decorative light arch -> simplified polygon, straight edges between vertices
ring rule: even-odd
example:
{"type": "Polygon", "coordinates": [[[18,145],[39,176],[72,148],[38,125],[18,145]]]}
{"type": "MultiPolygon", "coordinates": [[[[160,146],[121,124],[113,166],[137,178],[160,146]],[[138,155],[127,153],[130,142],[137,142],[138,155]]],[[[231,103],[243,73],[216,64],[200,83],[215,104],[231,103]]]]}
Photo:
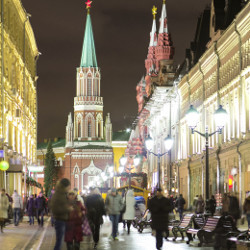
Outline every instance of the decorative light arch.
{"type": "MultiPolygon", "coordinates": [[[[89,175],[87,176],[95,176],[99,175],[102,171],[102,170],[94,165],[93,159],[92,158],[90,164],[87,168],[83,169],[81,173],[82,177],[82,190],[84,187],[84,175],[87,174],[89,175]]],[[[88,185],[88,183],[85,184],[88,185]]]]}

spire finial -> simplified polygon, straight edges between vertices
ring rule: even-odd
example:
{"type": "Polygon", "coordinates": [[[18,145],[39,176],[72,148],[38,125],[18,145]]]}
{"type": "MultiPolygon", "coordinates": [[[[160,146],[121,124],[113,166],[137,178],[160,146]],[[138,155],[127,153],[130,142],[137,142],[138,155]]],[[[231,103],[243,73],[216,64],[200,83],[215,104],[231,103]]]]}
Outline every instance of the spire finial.
{"type": "Polygon", "coordinates": [[[93,1],[87,0],[87,2],[85,2],[86,6],[87,12],[90,13],[90,10],[92,2],[93,1]]]}
{"type": "Polygon", "coordinates": [[[157,8],[154,6],[153,5],[152,11],[153,19],[155,19],[157,12],[157,8]]]}

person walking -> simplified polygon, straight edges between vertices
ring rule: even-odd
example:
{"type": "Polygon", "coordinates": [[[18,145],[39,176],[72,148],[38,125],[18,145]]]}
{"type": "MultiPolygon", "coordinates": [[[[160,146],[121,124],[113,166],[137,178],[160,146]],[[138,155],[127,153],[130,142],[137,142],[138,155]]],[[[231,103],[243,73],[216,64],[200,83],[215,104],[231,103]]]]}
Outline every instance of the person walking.
{"type": "Polygon", "coordinates": [[[177,200],[175,204],[175,207],[177,207],[177,211],[179,212],[180,220],[181,220],[183,216],[183,212],[185,203],[186,203],[184,198],[183,198],[182,194],[180,194],[178,199],[177,200]]]}
{"type": "Polygon", "coordinates": [[[54,221],[55,223],[54,219],[51,209],[51,201],[53,194],[54,196],[55,190],[53,189],[52,188],[51,193],[48,200],[48,210],[50,214],[51,218],[51,225],[53,228],[54,225],[54,221]]]}
{"type": "Polygon", "coordinates": [[[118,194],[116,188],[112,188],[111,190],[111,194],[107,196],[105,206],[106,206],[106,210],[109,215],[110,219],[112,223],[112,236],[114,240],[118,240],[117,234],[118,232],[118,227],[120,212],[124,206],[121,195],[118,194]]]}
{"type": "Polygon", "coordinates": [[[23,202],[21,197],[17,192],[15,189],[12,197],[13,201],[12,205],[14,213],[14,225],[17,226],[19,225],[20,215],[21,215],[21,211],[23,208],[23,202]]]}
{"type": "Polygon", "coordinates": [[[5,220],[9,219],[8,218],[8,212],[9,202],[8,198],[5,193],[5,189],[3,189],[1,190],[0,201],[0,224],[2,234],[3,232],[3,228],[5,224],[5,220]]]}
{"type": "Polygon", "coordinates": [[[212,217],[213,216],[216,210],[216,200],[214,196],[215,195],[212,195],[209,201],[209,209],[211,213],[212,217]]]}
{"type": "Polygon", "coordinates": [[[164,232],[167,236],[168,232],[168,215],[171,210],[171,205],[169,199],[163,196],[161,187],[160,189],[159,187],[157,190],[156,196],[149,200],[148,208],[151,213],[152,219],[152,229],[156,231],[156,247],[158,250],[162,249],[163,244],[163,240],[164,232]]]}
{"type": "Polygon", "coordinates": [[[84,206],[84,201],[80,194],[78,192],[78,188],[74,188],[73,190],[74,190],[77,196],[78,197],[76,197],[78,201],[80,201],[83,206],[84,206]]]}
{"type": "Polygon", "coordinates": [[[133,190],[129,189],[126,194],[124,199],[125,211],[123,215],[123,220],[126,222],[127,226],[127,233],[130,234],[130,229],[133,219],[134,221],[135,215],[135,201],[134,194],[133,190]]]}
{"type": "Polygon", "coordinates": [[[38,197],[37,197],[35,201],[36,213],[38,224],[42,227],[43,227],[44,221],[44,216],[46,209],[46,201],[45,197],[44,197],[42,192],[40,192],[38,197]],[[40,218],[41,216],[41,220],[40,218]]]}
{"type": "Polygon", "coordinates": [[[204,213],[204,209],[205,205],[204,200],[202,197],[202,195],[199,195],[198,200],[196,202],[195,212],[196,214],[200,214],[204,213]]]}
{"type": "Polygon", "coordinates": [[[85,209],[80,201],[77,200],[77,193],[73,190],[72,189],[67,195],[69,203],[72,208],[72,209],[69,214],[69,217],[66,223],[66,226],[65,235],[64,239],[67,244],[67,250],[79,250],[80,248],[80,243],[83,239],[82,227],[83,221],[83,217],[85,214],[85,209]]]}
{"type": "Polygon", "coordinates": [[[56,241],[55,245],[54,250],[60,250],[61,248],[62,241],[65,231],[65,224],[68,219],[69,215],[69,214],[73,209],[73,207],[72,207],[67,199],[67,194],[70,189],[70,182],[68,179],[64,178],[58,182],[56,186],[54,195],[52,196],[51,203],[51,208],[55,221],[56,241]]]}
{"type": "Polygon", "coordinates": [[[222,215],[228,215],[229,213],[229,211],[230,201],[228,196],[227,193],[224,193],[222,200],[222,215]]]}
{"type": "Polygon", "coordinates": [[[239,205],[239,201],[237,197],[233,195],[229,195],[229,215],[231,215],[234,219],[237,225],[237,220],[241,217],[241,213],[239,205]]]}
{"type": "Polygon", "coordinates": [[[248,228],[250,228],[250,195],[245,199],[243,207],[243,210],[246,215],[248,224],[248,228]]]}
{"type": "Polygon", "coordinates": [[[106,214],[105,210],[104,201],[102,197],[98,188],[92,188],[90,191],[90,196],[89,194],[86,198],[86,202],[87,216],[90,227],[92,232],[94,243],[94,249],[96,249],[99,241],[100,227],[101,224],[103,224],[103,220],[102,216],[106,214]]]}
{"type": "Polygon", "coordinates": [[[197,194],[194,198],[193,203],[192,210],[196,211],[196,204],[198,200],[199,196],[197,194]]]}
{"type": "Polygon", "coordinates": [[[32,195],[30,195],[29,199],[28,199],[26,207],[27,213],[29,217],[29,223],[30,225],[34,225],[34,218],[36,211],[34,196],[32,195]]]}

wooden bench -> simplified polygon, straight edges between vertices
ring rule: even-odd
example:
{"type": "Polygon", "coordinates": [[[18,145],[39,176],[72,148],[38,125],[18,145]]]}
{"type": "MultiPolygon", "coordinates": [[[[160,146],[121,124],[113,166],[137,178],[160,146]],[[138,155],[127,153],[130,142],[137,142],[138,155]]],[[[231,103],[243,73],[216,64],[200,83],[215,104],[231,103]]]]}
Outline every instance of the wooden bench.
{"type": "Polygon", "coordinates": [[[250,227],[248,230],[241,232],[239,232],[236,236],[235,234],[231,234],[230,237],[227,238],[227,249],[229,249],[237,244],[237,242],[242,244],[240,245],[243,245],[250,246],[250,227]]]}
{"type": "Polygon", "coordinates": [[[141,233],[143,232],[144,228],[147,228],[145,227],[150,226],[151,228],[152,222],[151,215],[149,211],[150,210],[146,210],[144,214],[144,215],[141,220],[139,220],[137,224],[138,232],[141,233]]]}
{"type": "Polygon", "coordinates": [[[204,226],[205,222],[205,218],[203,214],[196,214],[195,216],[194,214],[193,220],[194,228],[196,229],[200,229],[204,226]]]}
{"type": "Polygon", "coordinates": [[[186,243],[188,244],[193,240],[192,235],[197,235],[200,242],[197,246],[201,247],[204,241],[210,241],[215,232],[216,229],[219,221],[221,217],[219,216],[209,216],[205,222],[204,226],[203,227],[199,229],[189,228],[186,232],[187,238],[188,236],[188,240],[186,243]]]}
{"type": "Polygon", "coordinates": [[[176,239],[179,231],[182,237],[182,240],[184,240],[184,237],[183,232],[184,232],[191,227],[192,223],[193,214],[184,214],[183,218],[182,219],[179,223],[173,224],[168,226],[168,230],[171,231],[172,231],[174,237],[173,240],[174,242],[176,239]]]}

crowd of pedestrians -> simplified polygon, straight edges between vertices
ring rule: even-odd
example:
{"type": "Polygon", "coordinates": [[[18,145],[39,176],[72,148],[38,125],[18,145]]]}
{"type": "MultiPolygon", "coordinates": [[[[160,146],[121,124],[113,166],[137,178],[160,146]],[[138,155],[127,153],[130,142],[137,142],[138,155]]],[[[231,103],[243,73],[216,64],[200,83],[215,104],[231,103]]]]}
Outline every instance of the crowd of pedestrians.
{"type": "MultiPolygon", "coordinates": [[[[64,178],[58,182],[55,189],[51,190],[51,195],[47,200],[41,191],[38,196],[32,195],[28,198],[25,208],[26,213],[29,217],[29,224],[34,226],[34,218],[37,218],[38,224],[41,228],[44,223],[44,215],[50,211],[51,219],[51,225],[54,226],[56,234],[55,250],[61,249],[63,238],[66,243],[68,250],[79,250],[84,235],[88,236],[92,235],[94,243],[94,249],[97,249],[100,235],[100,229],[103,223],[103,217],[108,216],[112,224],[112,232],[110,238],[113,240],[118,240],[118,223],[122,221],[127,228],[127,234],[130,234],[131,225],[138,211],[140,210],[136,202],[133,190],[129,189],[121,196],[114,187],[108,191],[105,202],[98,188],[91,188],[88,196],[81,196],[76,188],[72,190],[70,188],[70,181],[64,178]]],[[[180,220],[182,219],[186,202],[181,193],[178,197],[169,196],[165,198],[161,188],[157,188],[155,195],[153,192],[147,202],[148,209],[151,214],[153,235],[156,237],[156,249],[162,249],[163,243],[163,239],[168,237],[168,223],[171,215],[178,213],[180,220]]],[[[22,197],[15,190],[11,198],[2,188],[0,198],[0,227],[2,232],[6,222],[9,217],[9,209],[11,204],[13,215],[14,226],[18,226],[21,216],[23,208],[24,209],[22,197]]],[[[230,194],[225,193],[221,201],[221,215],[231,215],[236,223],[241,216],[238,198],[230,194]]],[[[196,195],[192,204],[192,208],[195,214],[203,214],[208,212],[214,215],[216,211],[216,198],[212,195],[209,201],[205,201],[201,195],[196,195]]],[[[245,200],[243,207],[243,212],[246,216],[249,226],[250,222],[250,195],[245,200]]],[[[146,209],[144,204],[143,211],[146,209]]]]}

